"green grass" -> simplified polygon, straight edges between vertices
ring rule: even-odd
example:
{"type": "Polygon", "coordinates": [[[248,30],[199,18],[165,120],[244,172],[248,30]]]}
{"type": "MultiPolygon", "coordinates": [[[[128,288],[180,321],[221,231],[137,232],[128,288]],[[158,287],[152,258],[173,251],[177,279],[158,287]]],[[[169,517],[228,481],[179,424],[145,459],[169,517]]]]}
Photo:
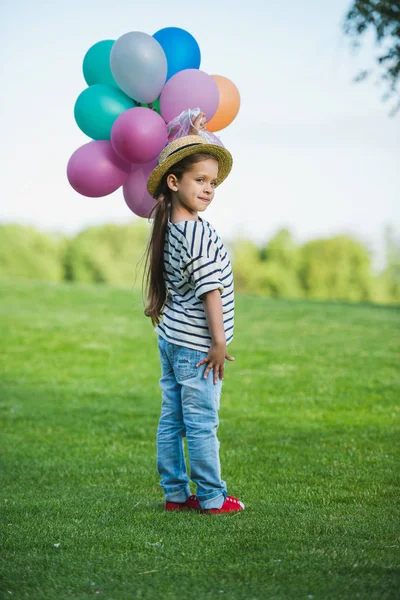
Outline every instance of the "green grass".
{"type": "Polygon", "coordinates": [[[182,598],[244,600],[285,599],[386,599],[399,597],[399,433],[398,310],[392,307],[236,297],[235,338],[228,350],[237,360],[227,363],[221,404],[219,436],[223,479],[228,483],[228,492],[244,500],[247,510],[236,515],[203,515],[196,513],[165,513],[155,458],[155,437],[160,410],[159,365],[156,334],[143,314],[140,292],[99,286],[3,281],[0,306],[2,459],[1,480],[1,598],[48,600],[103,598],[177,600],[182,598]]]}

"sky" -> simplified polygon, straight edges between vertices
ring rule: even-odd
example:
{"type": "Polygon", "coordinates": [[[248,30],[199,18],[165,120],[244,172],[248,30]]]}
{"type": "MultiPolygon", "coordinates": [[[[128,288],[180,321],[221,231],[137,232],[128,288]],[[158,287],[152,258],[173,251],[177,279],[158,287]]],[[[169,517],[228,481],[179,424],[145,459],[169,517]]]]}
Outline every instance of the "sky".
{"type": "Polygon", "coordinates": [[[0,9],[2,54],[0,123],[3,142],[0,149],[2,189],[0,222],[30,224],[44,231],[57,231],[72,235],[90,225],[112,222],[122,224],[138,220],[124,202],[121,189],[109,196],[94,199],[81,196],[71,188],[66,177],[66,166],[73,151],[90,140],[76,125],[73,114],[76,99],[86,86],[81,67],[86,50],[101,39],[115,39],[130,31],[143,31],[151,35],[163,27],[178,26],[192,33],[201,48],[201,70],[230,78],[241,94],[241,109],[234,122],[218,134],[235,159],[230,178],[217,191],[216,198],[203,216],[212,223],[224,241],[229,242],[240,234],[262,245],[283,226],[289,229],[297,242],[348,233],[369,247],[375,267],[383,265],[383,230],[388,225],[400,227],[400,116],[389,118],[389,106],[381,101],[384,90],[372,80],[355,85],[352,80],[359,70],[374,65],[374,47],[369,37],[358,54],[351,51],[350,40],[344,36],[340,25],[350,1],[290,0],[280,3],[273,0],[250,0],[246,3],[229,0],[204,0],[200,3],[178,0],[144,2],[92,0],[46,1],[6,0],[0,9]]]}

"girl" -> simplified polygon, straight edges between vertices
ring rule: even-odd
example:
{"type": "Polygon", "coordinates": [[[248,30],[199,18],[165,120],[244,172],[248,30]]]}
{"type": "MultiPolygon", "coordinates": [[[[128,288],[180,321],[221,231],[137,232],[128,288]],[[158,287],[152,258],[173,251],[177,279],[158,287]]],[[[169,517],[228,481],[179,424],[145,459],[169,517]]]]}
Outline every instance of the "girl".
{"type": "MultiPolygon", "coordinates": [[[[232,166],[232,157],[225,148],[205,142],[201,136],[189,135],[173,141],[160,153],[158,165],[149,176],[148,191],[158,201],[150,216],[153,220],[152,231],[146,253],[145,273],[148,300],[145,315],[150,317],[157,334],[162,373],[160,384],[162,392],[162,405],[157,434],[157,466],[165,496],[165,510],[200,509],[208,513],[222,513],[244,510],[244,504],[227,493],[226,485],[220,476],[219,443],[216,435],[219,424],[218,412],[226,359],[233,361],[233,357],[226,352],[226,346],[233,339],[234,305],[233,277],[230,260],[221,240],[210,223],[199,216],[212,202],[216,188],[228,175],[232,166]],[[183,439],[186,435],[190,465],[190,478],[197,484],[197,495],[191,495],[184,456],[183,439]]],[[[200,128],[205,129],[204,115],[199,115],[200,128]]]]}

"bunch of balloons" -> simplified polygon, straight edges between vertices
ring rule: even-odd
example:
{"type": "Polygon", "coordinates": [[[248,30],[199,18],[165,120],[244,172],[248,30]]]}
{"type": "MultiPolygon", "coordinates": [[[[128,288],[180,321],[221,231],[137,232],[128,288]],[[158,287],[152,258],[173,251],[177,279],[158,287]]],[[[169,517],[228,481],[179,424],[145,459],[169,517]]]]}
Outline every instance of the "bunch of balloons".
{"type": "Polygon", "coordinates": [[[84,56],[83,73],[88,86],[79,96],[75,104],[75,119],[80,129],[93,140],[74,151],[68,163],[67,176],[72,187],[82,195],[90,197],[107,196],[123,185],[123,195],[128,206],[137,216],[148,217],[155,203],[146,190],[148,178],[157,163],[158,155],[168,142],[168,123],[187,109],[197,107],[206,114],[208,131],[215,132],[227,127],[237,115],[240,105],[240,95],[233,82],[222,76],[210,75],[199,69],[201,60],[200,48],[194,37],[187,31],[173,26],[159,30],[152,36],[142,32],[126,33],[116,40],[102,40],[93,45],[84,56]]]}

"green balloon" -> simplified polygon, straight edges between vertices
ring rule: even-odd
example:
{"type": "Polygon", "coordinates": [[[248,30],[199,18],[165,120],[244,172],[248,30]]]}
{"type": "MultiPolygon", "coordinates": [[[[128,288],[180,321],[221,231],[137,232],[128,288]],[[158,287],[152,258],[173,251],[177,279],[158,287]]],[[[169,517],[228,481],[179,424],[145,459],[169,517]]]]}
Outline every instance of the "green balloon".
{"type": "Polygon", "coordinates": [[[87,51],[83,61],[83,74],[86,81],[89,86],[96,84],[106,84],[113,85],[119,89],[119,88],[112,74],[110,66],[110,53],[115,40],[104,40],[96,43],[87,51]]]}
{"type": "Polygon", "coordinates": [[[139,104],[139,106],[149,108],[155,111],[160,115],[161,115],[160,104],[160,97],[159,97],[153,102],[148,104],[142,103],[139,104]]]}
{"type": "Polygon", "coordinates": [[[114,122],[120,114],[127,110],[136,106],[135,102],[120,90],[110,85],[100,84],[94,84],[83,91],[79,96],[75,104],[74,113],[75,119],[80,129],[91,138],[97,140],[110,140],[111,130],[114,122]]]}

